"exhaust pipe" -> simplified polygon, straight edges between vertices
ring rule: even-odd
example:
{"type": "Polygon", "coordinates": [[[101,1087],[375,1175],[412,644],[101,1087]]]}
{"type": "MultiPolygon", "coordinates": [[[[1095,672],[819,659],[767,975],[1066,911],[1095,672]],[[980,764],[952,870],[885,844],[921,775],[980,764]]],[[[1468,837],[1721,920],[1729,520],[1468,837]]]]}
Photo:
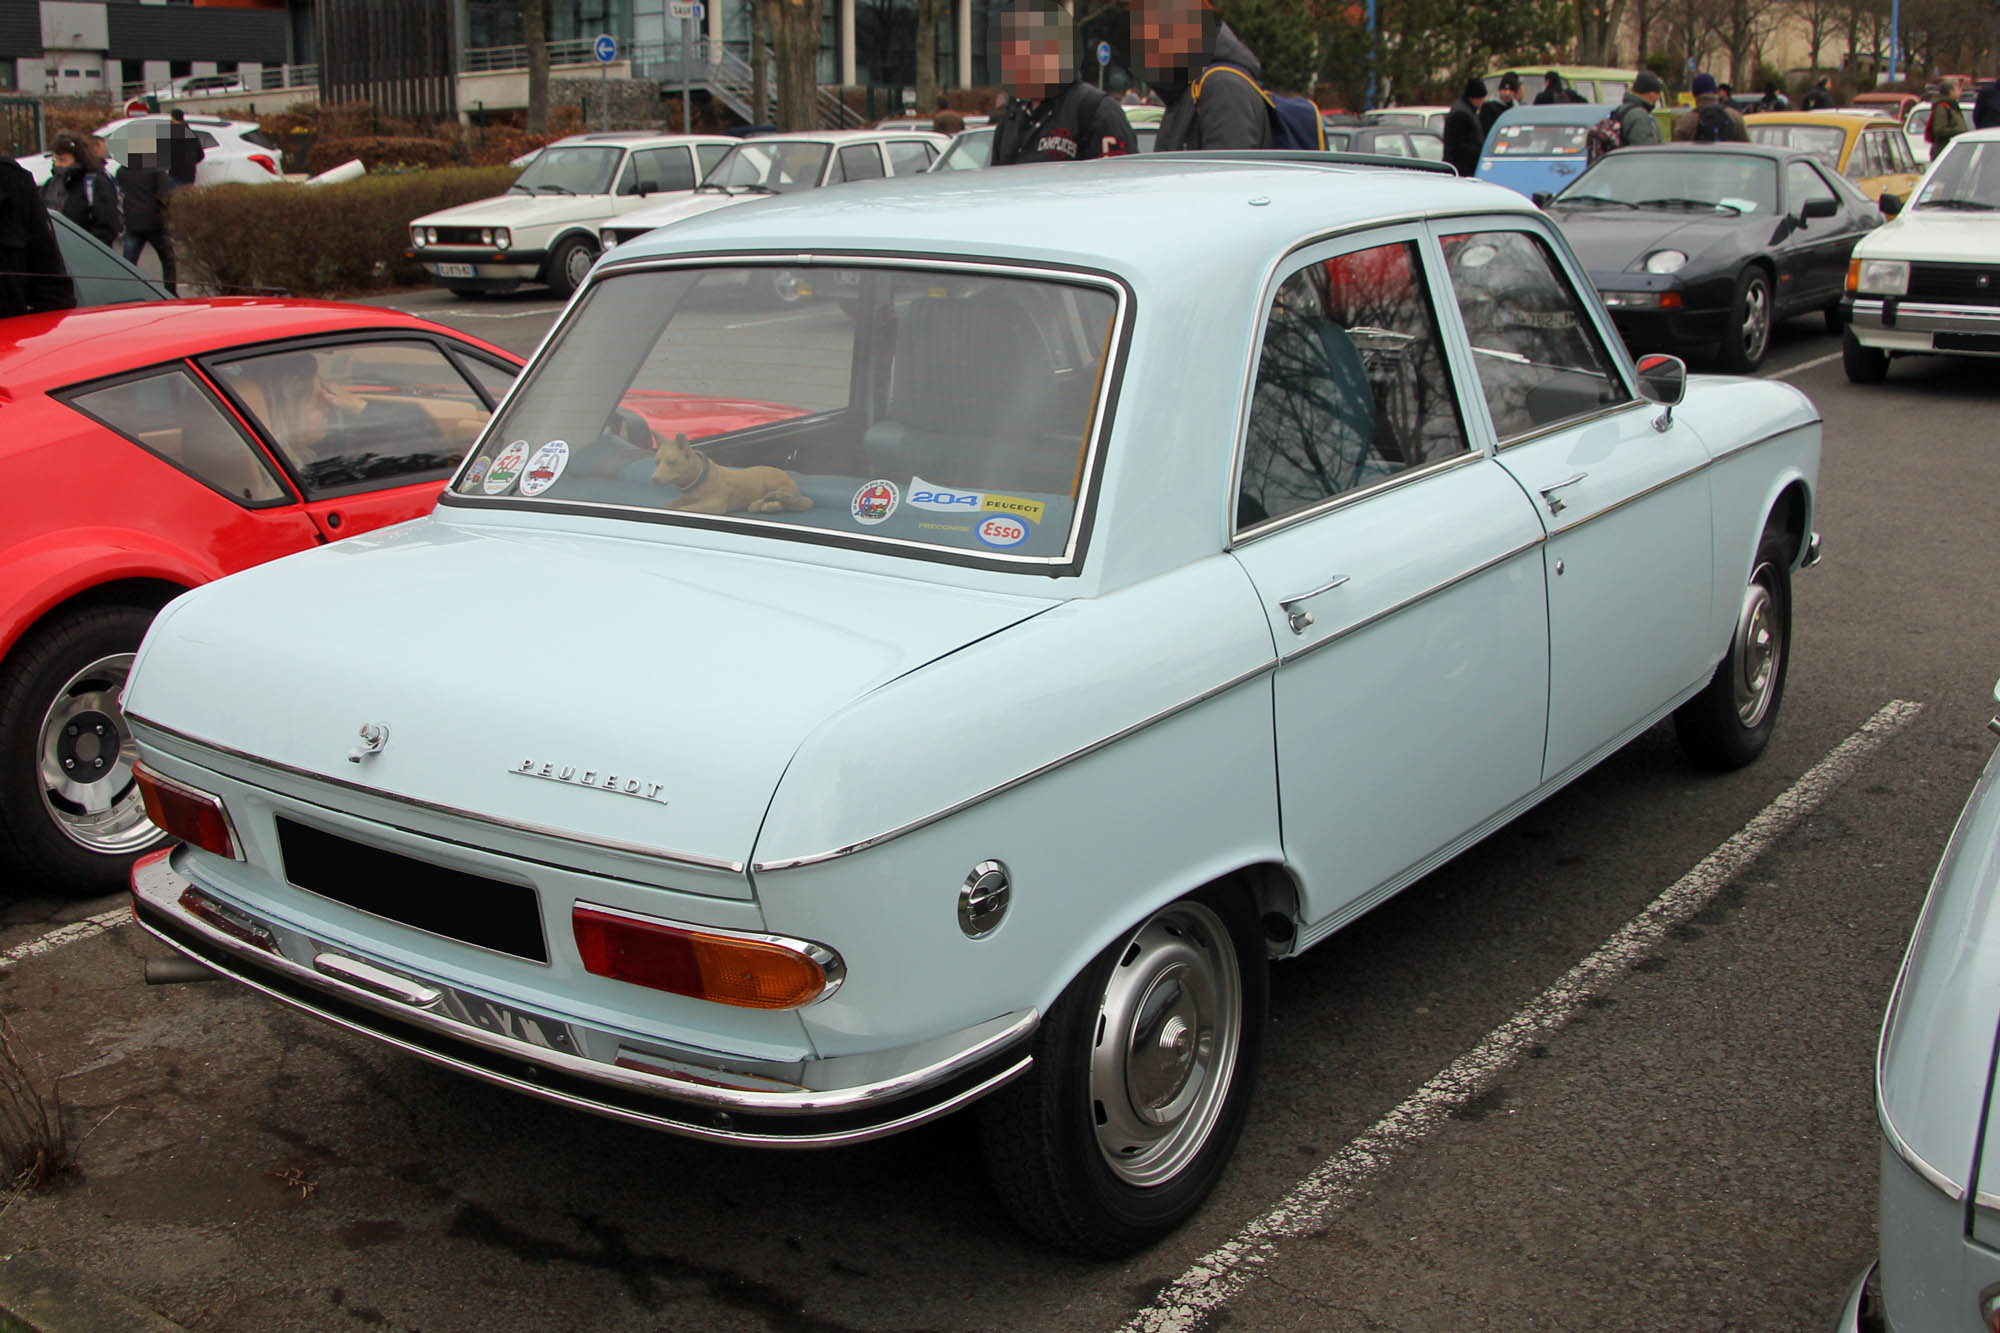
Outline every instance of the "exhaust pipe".
{"type": "Polygon", "coordinates": [[[167,957],[147,958],[144,965],[144,982],[149,985],[160,985],[211,981],[220,979],[220,974],[199,962],[181,955],[167,957]]]}

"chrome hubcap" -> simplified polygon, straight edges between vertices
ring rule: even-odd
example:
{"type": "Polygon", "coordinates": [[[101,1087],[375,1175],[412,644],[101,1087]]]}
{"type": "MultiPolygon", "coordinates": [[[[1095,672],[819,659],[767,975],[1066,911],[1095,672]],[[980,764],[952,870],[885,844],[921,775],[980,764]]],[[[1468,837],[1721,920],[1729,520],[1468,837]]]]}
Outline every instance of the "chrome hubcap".
{"type": "Polygon", "coordinates": [[[595,260],[595,256],[585,247],[578,245],[572,247],[565,266],[565,276],[570,286],[574,287],[580,284],[588,274],[595,260]]]}
{"type": "Polygon", "coordinates": [[[1775,602],[1769,585],[1774,576],[1770,565],[1760,565],[1752,576],[1739,617],[1733,655],[1735,666],[1732,681],[1734,699],[1740,721],[1747,729],[1759,726],[1769,711],[1776,684],[1782,650],[1775,602]]]}
{"type": "Polygon", "coordinates": [[[1761,280],[1753,280],[1744,295],[1744,312],[1741,333],[1744,350],[1750,359],[1755,360],[1762,356],[1770,331],[1771,315],[1768,289],[1761,280]]]}
{"type": "Polygon", "coordinates": [[[772,282],[774,295],[779,302],[787,305],[796,303],[802,299],[798,275],[791,270],[779,270],[774,274],[772,282]]]}
{"type": "Polygon", "coordinates": [[[91,852],[112,855],[131,853],[165,837],[148,821],[132,775],[136,752],[117,700],[135,657],[131,652],[104,656],[76,673],[51,700],[40,729],[37,753],[43,804],[51,819],[73,842],[91,852]]]}
{"type": "Polygon", "coordinates": [[[1102,997],[1090,1067],[1090,1091],[1099,1150],[1115,1175],[1135,1187],[1161,1184],[1183,1170],[1206,1142],[1226,1100],[1237,1061],[1242,1023],[1241,978],[1233,941],[1225,924],[1206,906],[1184,901],[1155,915],[1131,937],[1102,997]]]}

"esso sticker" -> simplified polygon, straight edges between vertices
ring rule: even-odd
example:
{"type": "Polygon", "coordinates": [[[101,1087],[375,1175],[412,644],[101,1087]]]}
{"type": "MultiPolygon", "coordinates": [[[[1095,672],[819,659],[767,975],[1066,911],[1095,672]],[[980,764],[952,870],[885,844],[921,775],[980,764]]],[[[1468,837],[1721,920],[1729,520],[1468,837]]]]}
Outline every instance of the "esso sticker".
{"type": "Polygon", "coordinates": [[[518,494],[525,497],[532,497],[546,490],[560,477],[568,461],[570,450],[566,441],[555,440],[542,445],[527,462],[526,469],[519,483],[518,494]]]}
{"type": "Polygon", "coordinates": [[[1010,548],[1018,545],[1027,539],[1030,533],[1030,526],[1025,520],[1005,515],[995,515],[984,520],[975,527],[975,534],[982,543],[995,548],[1010,548]]]}
{"type": "Polygon", "coordinates": [[[513,485],[525,467],[530,451],[529,443],[523,439],[508,443],[495,458],[482,484],[482,490],[487,496],[500,496],[513,485]]]}

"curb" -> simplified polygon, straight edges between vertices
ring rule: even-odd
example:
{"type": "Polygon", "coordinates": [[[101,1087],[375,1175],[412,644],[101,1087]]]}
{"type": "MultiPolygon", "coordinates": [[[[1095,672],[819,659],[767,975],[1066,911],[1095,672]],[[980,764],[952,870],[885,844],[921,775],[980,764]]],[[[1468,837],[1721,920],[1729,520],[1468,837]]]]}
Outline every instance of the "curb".
{"type": "Polygon", "coordinates": [[[184,1333],[183,1327],[118,1292],[83,1280],[73,1271],[54,1264],[29,1251],[0,1255],[0,1333],[184,1333]]]}

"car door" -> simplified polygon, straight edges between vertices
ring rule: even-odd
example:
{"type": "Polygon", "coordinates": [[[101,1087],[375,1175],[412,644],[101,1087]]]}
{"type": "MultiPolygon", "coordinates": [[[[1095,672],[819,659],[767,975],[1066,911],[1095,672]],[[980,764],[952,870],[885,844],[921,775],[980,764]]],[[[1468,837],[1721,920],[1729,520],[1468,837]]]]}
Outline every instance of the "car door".
{"type": "Polygon", "coordinates": [[[305,509],[326,539],[350,536],[428,513],[444,483],[483,428],[493,405],[436,342],[420,335],[329,338],[207,359],[202,366],[268,441],[307,500],[305,509]]]}
{"type": "Polygon", "coordinates": [[[1571,774],[1636,734],[1709,672],[1712,545],[1706,450],[1691,428],[1677,421],[1658,430],[1659,409],[1637,398],[1596,299],[1534,220],[1514,217],[1473,224],[1456,220],[1435,226],[1499,460],[1535,506],[1544,529],[1550,655],[1547,746],[1542,774],[1551,779],[1571,774]]]}
{"type": "Polygon", "coordinates": [[[1839,299],[1844,289],[1847,262],[1856,238],[1839,193],[1814,161],[1792,160],[1785,165],[1781,206],[1786,211],[1778,225],[1786,234],[1781,244],[1797,257],[1793,283],[1780,293],[1781,311],[1814,310],[1839,299]],[[1803,215],[1807,201],[1831,200],[1837,209],[1832,217],[1807,218],[1803,215]]]}
{"type": "Polygon", "coordinates": [[[1293,255],[1271,287],[1236,471],[1235,554],[1263,602],[1279,658],[1273,684],[1280,800],[1287,857],[1302,879],[1305,917],[1321,934],[1428,868],[1458,841],[1532,790],[1540,778],[1546,698],[1547,629],[1538,519],[1513,480],[1470,440],[1416,225],[1323,243],[1293,255]]]}

